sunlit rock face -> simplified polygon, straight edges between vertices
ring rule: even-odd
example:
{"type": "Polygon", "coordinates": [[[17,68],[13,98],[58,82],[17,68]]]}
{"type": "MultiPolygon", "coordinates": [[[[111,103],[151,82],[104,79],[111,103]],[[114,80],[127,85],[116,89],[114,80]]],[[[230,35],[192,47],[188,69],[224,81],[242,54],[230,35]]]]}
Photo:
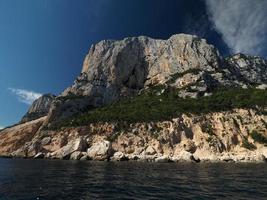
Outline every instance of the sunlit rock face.
{"type": "Polygon", "coordinates": [[[173,36],[167,40],[160,40],[142,36],[140,37],[126,38],[120,41],[110,40],[105,40],[93,45],[85,59],[81,73],[76,79],[73,85],[65,90],[52,105],[47,120],[46,125],[59,119],[66,118],[83,111],[91,107],[98,107],[106,105],[124,98],[130,97],[135,95],[139,92],[150,87],[159,85],[170,86],[179,89],[179,96],[182,98],[197,98],[203,96],[209,96],[217,88],[222,86],[231,88],[236,87],[249,88],[247,87],[256,86],[263,89],[267,87],[266,69],[267,69],[266,61],[262,58],[247,56],[240,54],[225,59],[221,58],[216,48],[209,44],[205,40],[192,35],[180,34],[173,36]]]}
{"type": "Polygon", "coordinates": [[[65,96],[69,94],[82,95],[90,96],[94,97],[94,104],[101,105],[109,103],[120,98],[120,97],[133,95],[141,89],[147,86],[162,84],[166,83],[171,77],[171,75],[184,72],[191,69],[198,69],[204,71],[213,71],[219,67],[219,56],[217,51],[213,46],[208,44],[205,40],[191,35],[180,34],[172,36],[169,40],[158,40],[145,37],[129,38],[119,41],[106,40],[92,46],[89,53],[86,57],[83,65],[82,74],[76,80],[73,86],[66,89],[62,95],[65,96]]]}
{"type": "Polygon", "coordinates": [[[100,106],[108,104],[124,97],[128,97],[136,94],[142,89],[156,85],[168,85],[173,84],[176,80],[177,85],[189,86],[180,91],[180,97],[197,97],[211,91],[217,86],[240,87],[246,88],[250,86],[267,84],[267,62],[262,58],[239,54],[223,59],[219,55],[217,49],[213,46],[209,44],[205,40],[192,35],[179,34],[173,36],[167,40],[158,40],[143,36],[141,37],[128,38],[119,41],[107,40],[102,41],[91,47],[88,54],[85,58],[81,74],[76,80],[74,84],[63,92],[61,96],[68,96],[72,95],[81,96],[89,96],[90,105],[95,106],[100,106]],[[192,95],[186,90],[193,90],[197,91],[192,95]],[[174,79],[176,74],[184,76],[178,76],[174,79]]]}

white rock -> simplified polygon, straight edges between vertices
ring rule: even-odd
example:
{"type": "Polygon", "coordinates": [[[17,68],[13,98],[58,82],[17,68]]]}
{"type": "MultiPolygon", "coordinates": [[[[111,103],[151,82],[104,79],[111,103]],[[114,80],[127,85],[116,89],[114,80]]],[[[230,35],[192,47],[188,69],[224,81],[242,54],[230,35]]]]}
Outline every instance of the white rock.
{"type": "Polygon", "coordinates": [[[72,153],[70,157],[70,160],[80,160],[80,159],[83,155],[81,151],[76,151],[72,153]]]}
{"type": "Polygon", "coordinates": [[[54,158],[65,159],[69,159],[70,156],[73,152],[78,151],[82,151],[84,147],[84,140],[81,138],[77,138],[77,139],[67,142],[69,143],[65,146],[64,146],[58,150],[52,153],[51,156],[54,158]]]}
{"type": "Polygon", "coordinates": [[[115,152],[112,158],[111,156],[111,161],[125,161],[130,159],[127,157],[126,156],[124,153],[120,152],[116,152],[116,154],[115,152]]]}
{"type": "Polygon", "coordinates": [[[170,162],[170,160],[169,156],[165,155],[162,156],[155,159],[155,162],[158,162],[163,163],[170,162]]]}
{"type": "Polygon", "coordinates": [[[112,148],[111,147],[111,143],[108,141],[104,140],[93,144],[87,151],[88,156],[90,159],[97,160],[105,160],[110,158],[112,148]]]}

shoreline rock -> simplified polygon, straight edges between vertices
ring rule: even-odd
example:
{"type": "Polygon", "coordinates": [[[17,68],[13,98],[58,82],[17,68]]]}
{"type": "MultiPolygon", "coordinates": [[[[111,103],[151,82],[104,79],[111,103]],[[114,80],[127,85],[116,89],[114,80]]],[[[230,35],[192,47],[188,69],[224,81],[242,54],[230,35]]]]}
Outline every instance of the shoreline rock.
{"type": "Polygon", "coordinates": [[[249,109],[236,109],[231,111],[211,113],[204,115],[183,115],[170,121],[136,123],[130,124],[127,129],[118,134],[118,123],[96,123],[81,127],[66,128],[61,130],[52,130],[40,131],[38,128],[45,119],[43,118],[10,128],[3,131],[0,136],[1,141],[0,150],[0,155],[7,157],[58,159],[85,160],[110,161],[130,161],[153,162],[217,162],[266,162],[267,158],[267,149],[266,145],[256,141],[252,138],[251,133],[257,134],[262,137],[266,137],[267,133],[266,120],[267,122],[267,116],[260,114],[255,110],[249,109]],[[29,136],[25,141],[25,135],[20,132],[22,131],[29,136]],[[13,140],[17,141],[24,141],[20,143],[14,143],[13,140]]]}

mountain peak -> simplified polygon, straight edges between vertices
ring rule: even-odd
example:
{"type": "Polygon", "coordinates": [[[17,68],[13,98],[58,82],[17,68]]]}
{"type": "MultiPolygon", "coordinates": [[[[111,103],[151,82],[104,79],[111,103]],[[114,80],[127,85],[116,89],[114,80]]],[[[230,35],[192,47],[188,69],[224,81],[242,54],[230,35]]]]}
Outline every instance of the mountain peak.
{"type": "Polygon", "coordinates": [[[56,97],[55,95],[51,94],[48,93],[43,95],[34,101],[27,112],[23,117],[21,121],[21,123],[22,123],[33,120],[37,119],[44,116],[48,114],[51,104],[55,99],[56,97]]]}

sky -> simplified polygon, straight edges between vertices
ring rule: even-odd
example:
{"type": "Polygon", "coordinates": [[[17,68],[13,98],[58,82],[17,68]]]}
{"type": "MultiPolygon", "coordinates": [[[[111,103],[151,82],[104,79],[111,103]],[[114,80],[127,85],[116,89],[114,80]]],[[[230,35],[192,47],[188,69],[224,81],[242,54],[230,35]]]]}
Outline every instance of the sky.
{"type": "Polygon", "coordinates": [[[132,0],[22,0],[0,0],[0,129],[7,126],[18,122],[35,99],[46,93],[60,94],[64,89],[72,84],[75,78],[81,71],[83,60],[91,45],[104,39],[121,39],[125,37],[145,35],[155,38],[166,39],[174,34],[181,33],[194,34],[204,38],[219,49],[222,56],[241,52],[267,58],[267,0],[132,0]]]}

